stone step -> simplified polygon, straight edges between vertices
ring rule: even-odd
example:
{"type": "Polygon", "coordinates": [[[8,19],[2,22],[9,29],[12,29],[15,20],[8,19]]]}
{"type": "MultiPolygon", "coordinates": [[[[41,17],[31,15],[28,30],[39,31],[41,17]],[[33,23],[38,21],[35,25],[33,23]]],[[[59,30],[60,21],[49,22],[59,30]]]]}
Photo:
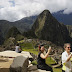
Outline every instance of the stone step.
{"type": "Polygon", "coordinates": [[[14,51],[7,50],[7,51],[0,52],[0,56],[2,57],[13,58],[17,57],[18,56],[22,56],[26,57],[33,58],[30,54],[29,52],[23,51],[20,53],[18,53],[14,51]]]}
{"type": "Polygon", "coordinates": [[[41,70],[42,69],[37,69],[37,66],[35,65],[28,67],[28,72],[50,72],[52,71],[41,70]]]}
{"type": "Polygon", "coordinates": [[[32,71],[27,71],[30,72],[52,72],[50,71],[49,71],[37,69],[38,70],[32,71]]]}

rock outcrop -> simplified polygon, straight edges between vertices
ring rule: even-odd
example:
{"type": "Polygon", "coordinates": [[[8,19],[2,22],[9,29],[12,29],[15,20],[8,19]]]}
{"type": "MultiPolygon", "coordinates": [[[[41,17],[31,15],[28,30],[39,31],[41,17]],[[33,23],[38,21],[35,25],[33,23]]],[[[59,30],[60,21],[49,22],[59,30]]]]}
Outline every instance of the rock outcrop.
{"type": "Polygon", "coordinates": [[[69,32],[70,37],[72,38],[72,25],[66,25],[67,28],[69,32]]]}
{"type": "Polygon", "coordinates": [[[29,59],[22,56],[19,56],[15,58],[11,66],[10,67],[10,72],[27,72],[28,60],[29,59]]]}
{"type": "Polygon", "coordinates": [[[10,58],[14,58],[18,56],[22,56],[30,58],[33,58],[30,54],[29,52],[23,51],[20,53],[18,53],[14,51],[7,50],[7,51],[0,52],[0,56],[10,58]]]}
{"type": "Polygon", "coordinates": [[[38,17],[35,22],[33,26],[32,27],[32,31],[34,31],[35,35],[40,39],[42,39],[50,41],[58,45],[61,45],[65,42],[69,42],[70,39],[68,30],[67,29],[65,25],[59,23],[51,14],[48,10],[44,10],[38,17]]]}

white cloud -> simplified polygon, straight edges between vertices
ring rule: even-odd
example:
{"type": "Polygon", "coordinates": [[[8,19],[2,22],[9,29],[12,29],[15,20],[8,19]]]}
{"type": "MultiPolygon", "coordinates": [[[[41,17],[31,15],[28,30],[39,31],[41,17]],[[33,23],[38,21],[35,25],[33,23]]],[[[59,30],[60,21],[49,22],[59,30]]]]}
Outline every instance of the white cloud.
{"type": "Polygon", "coordinates": [[[38,14],[44,10],[46,9],[50,10],[51,13],[56,12],[62,10],[64,10],[63,14],[64,12],[64,14],[68,14],[72,12],[72,0],[0,0],[0,20],[3,19],[11,21],[15,21],[20,19],[24,17],[30,16],[38,14]]]}

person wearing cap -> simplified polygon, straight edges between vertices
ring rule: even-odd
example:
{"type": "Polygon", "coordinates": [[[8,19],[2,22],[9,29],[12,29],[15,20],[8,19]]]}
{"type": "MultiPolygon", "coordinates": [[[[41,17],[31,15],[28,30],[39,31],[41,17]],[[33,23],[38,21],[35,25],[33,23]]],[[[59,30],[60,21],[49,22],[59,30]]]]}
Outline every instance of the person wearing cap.
{"type": "Polygon", "coordinates": [[[72,54],[70,52],[71,48],[71,44],[69,43],[65,43],[64,46],[65,51],[62,53],[62,63],[63,67],[62,68],[62,72],[71,72],[72,67],[71,69],[71,63],[70,58],[71,60],[72,54]]]}
{"type": "Polygon", "coordinates": [[[45,59],[49,56],[49,54],[51,51],[51,47],[49,47],[48,51],[45,55],[44,52],[45,50],[44,45],[40,45],[39,48],[39,52],[37,60],[37,68],[43,70],[49,71],[53,72],[52,68],[45,63],[45,59]]]}

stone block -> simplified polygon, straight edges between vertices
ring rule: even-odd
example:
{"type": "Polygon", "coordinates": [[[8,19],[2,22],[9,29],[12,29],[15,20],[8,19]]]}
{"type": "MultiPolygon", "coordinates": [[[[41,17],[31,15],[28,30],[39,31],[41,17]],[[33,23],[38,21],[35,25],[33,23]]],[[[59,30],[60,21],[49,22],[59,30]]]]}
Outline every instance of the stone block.
{"type": "Polygon", "coordinates": [[[10,72],[27,72],[27,68],[29,63],[28,61],[28,57],[21,56],[17,56],[19,57],[16,57],[10,67],[10,72]]]}

